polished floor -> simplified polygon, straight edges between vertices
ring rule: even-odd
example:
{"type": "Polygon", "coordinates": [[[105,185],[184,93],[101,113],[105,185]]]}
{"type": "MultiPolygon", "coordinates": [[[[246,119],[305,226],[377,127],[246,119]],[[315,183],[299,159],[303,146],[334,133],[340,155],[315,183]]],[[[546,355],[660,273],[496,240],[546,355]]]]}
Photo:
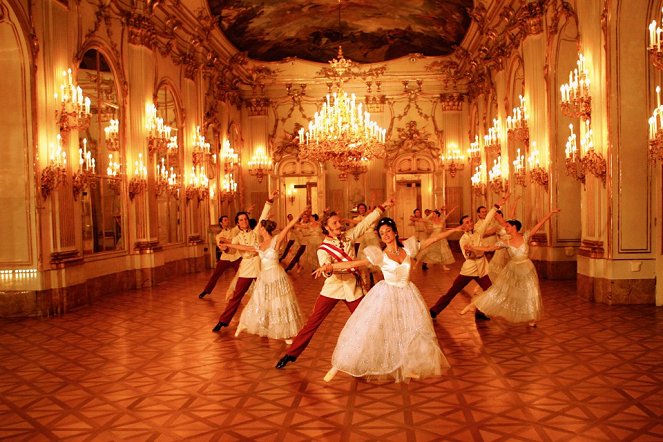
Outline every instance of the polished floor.
{"type": "MultiPolygon", "coordinates": [[[[577,298],[574,281],[543,281],[545,316],[537,328],[510,325],[496,320],[476,324],[472,315],[458,315],[469,297],[459,295],[434,324],[443,350],[453,367],[442,377],[403,384],[365,382],[340,373],[328,385],[323,381],[338,334],[349,312],[339,304],[297,362],[277,371],[273,366],[286,349],[285,343],[246,335],[233,338],[235,322],[218,334],[210,332],[224,303],[225,277],[212,295],[203,301],[197,298],[209,272],[178,278],[151,289],[120,293],[59,318],[0,321],[0,440],[26,440],[117,441],[121,440],[280,441],[658,441],[663,440],[663,309],[650,306],[598,306],[577,298]]],[[[448,286],[458,267],[449,272],[417,270],[413,278],[429,304],[448,286]]],[[[321,283],[302,275],[296,282],[303,311],[309,312],[321,283]]]]}

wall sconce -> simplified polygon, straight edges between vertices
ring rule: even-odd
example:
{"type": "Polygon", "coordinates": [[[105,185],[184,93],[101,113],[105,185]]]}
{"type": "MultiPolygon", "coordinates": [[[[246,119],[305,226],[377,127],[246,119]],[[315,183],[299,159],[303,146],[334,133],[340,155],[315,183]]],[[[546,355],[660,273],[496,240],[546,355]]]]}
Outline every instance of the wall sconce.
{"type": "MultiPolygon", "coordinates": [[[[657,26],[656,19],[650,23],[648,28],[649,32],[649,42],[648,51],[650,55],[650,59],[655,68],[659,69],[659,70],[663,69],[663,61],[662,40],[661,36],[663,32],[661,28],[657,26]]],[[[663,7],[661,10],[663,14],[663,7]]]]}
{"type": "Polygon", "coordinates": [[[456,176],[457,172],[464,169],[463,157],[462,153],[456,144],[450,144],[446,151],[446,155],[440,155],[440,162],[443,168],[449,171],[449,173],[452,178],[456,176]]]}
{"type": "Polygon", "coordinates": [[[176,157],[178,152],[179,147],[177,135],[170,137],[166,147],[167,149],[167,154],[170,159],[171,156],[176,157]]]}
{"type": "Polygon", "coordinates": [[[526,184],[525,158],[521,153],[520,148],[518,148],[516,154],[516,159],[512,162],[514,170],[513,175],[515,183],[525,188],[526,184]]]}
{"type": "Polygon", "coordinates": [[[286,190],[286,197],[288,201],[290,201],[291,204],[293,204],[295,200],[295,189],[294,184],[290,184],[292,185],[286,190]]]}
{"type": "Polygon", "coordinates": [[[580,117],[583,120],[588,120],[591,116],[591,106],[590,83],[588,72],[585,67],[585,58],[580,52],[578,55],[577,67],[573,71],[569,73],[569,82],[564,84],[560,87],[561,99],[561,109],[563,114],[571,118],[576,118],[580,117]]]}
{"type": "Polygon", "coordinates": [[[651,161],[663,160],[663,107],[660,102],[660,93],[661,89],[659,85],[656,87],[657,99],[657,106],[654,110],[651,117],[649,119],[649,141],[648,145],[649,149],[649,157],[651,161]]]}
{"type": "Polygon", "coordinates": [[[577,146],[577,138],[574,132],[573,124],[569,125],[571,133],[567,140],[565,152],[565,157],[566,173],[578,181],[584,184],[585,182],[585,174],[584,167],[581,161],[581,156],[577,146]]]}
{"type": "Polygon", "coordinates": [[[493,126],[488,129],[488,134],[484,136],[484,148],[486,153],[494,155],[500,155],[501,151],[501,131],[502,131],[500,123],[498,119],[493,119],[493,126]]]}
{"type": "Polygon", "coordinates": [[[498,156],[494,161],[493,167],[491,169],[488,173],[489,179],[488,185],[494,193],[500,194],[504,192],[508,187],[507,183],[504,179],[502,175],[502,171],[501,156],[498,156]]]}
{"type": "Polygon", "coordinates": [[[112,119],[109,121],[109,125],[104,128],[105,136],[105,140],[106,148],[110,151],[119,151],[119,120],[112,119]]]}
{"type": "Polygon", "coordinates": [[[56,110],[55,114],[57,124],[61,133],[67,134],[72,130],[82,130],[88,127],[90,120],[90,109],[91,103],[89,98],[84,96],[81,88],[73,83],[71,68],[62,72],[63,80],[60,87],[60,94],[55,93],[55,99],[60,99],[60,108],[56,110]]]}
{"type": "Polygon", "coordinates": [[[83,138],[83,148],[79,148],[79,169],[73,176],[72,184],[74,200],[77,200],[82,191],[89,186],[94,186],[94,180],[96,177],[96,163],[95,159],[91,157],[91,152],[87,150],[87,138],[83,138]]]}
{"type": "Polygon", "coordinates": [[[224,171],[226,174],[230,173],[238,162],[239,156],[234,150],[231,146],[229,140],[225,140],[222,147],[220,154],[220,160],[224,167],[224,171]]]}
{"type": "Polygon", "coordinates": [[[265,175],[272,166],[271,159],[267,156],[263,147],[258,147],[254,153],[254,154],[248,163],[249,169],[249,174],[256,177],[259,183],[261,183],[265,175]]]}
{"type": "Polygon", "coordinates": [[[475,167],[475,173],[472,175],[471,180],[472,186],[474,191],[477,196],[481,197],[485,195],[485,191],[486,187],[483,182],[483,178],[485,167],[482,163],[481,165],[475,167]]]}
{"type": "Polygon", "coordinates": [[[209,197],[209,180],[206,174],[204,166],[197,165],[192,167],[192,172],[189,177],[187,186],[185,190],[185,195],[187,203],[196,196],[199,203],[209,197]]]}
{"type": "Polygon", "coordinates": [[[507,117],[507,137],[514,137],[528,145],[529,141],[528,116],[525,96],[524,98],[521,94],[519,97],[520,103],[519,107],[513,109],[512,115],[507,117]]]}
{"type": "Polygon", "coordinates": [[[549,175],[547,170],[540,165],[540,155],[539,151],[536,147],[536,143],[534,140],[532,143],[532,149],[530,154],[528,158],[528,165],[530,173],[530,177],[532,181],[539,184],[544,187],[547,191],[549,179],[549,175]]]}
{"type": "Polygon", "coordinates": [[[585,132],[581,140],[581,150],[583,153],[581,160],[584,170],[590,172],[596,177],[602,180],[604,186],[606,182],[607,166],[606,160],[602,155],[602,154],[595,151],[593,143],[593,129],[592,131],[590,120],[585,120],[585,132]]]}
{"type": "Polygon", "coordinates": [[[192,153],[192,159],[194,166],[202,165],[211,152],[211,147],[210,143],[206,142],[205,136],[201,135],[200,130],[200,126],[196,126],[196,133],[192,144],[193,148],[192,153]]]}
{"type": "Polygon", "coordinates": [[[138,161],[135,161],[134,166],[133,175],[129,183],[128,187],[129,197],[131,201],[138,195],[142,193],[146,189],[147,185],[147,169],[143,161],[142,153],[138,153],[138,161]]]}
{"type": "Polygon", "coordinates": [[[222,201],[225,200],[229,201],[233,200],[236,194],[237,190],[237,182],[235,181],[232,173],[227,173],[223,178],[221,182],[221,193],[220,197],[222,201]]]}
{"type": "Polygon", "coordinates": [[[166,148],[169,141],[172,128],[168,125],[164,125],[163,118],[157,117],[157,110],[154,104],[148,103],[146,106],[146,126],[147,134],[148,152],[150,155],[156,152],[158,152],[166,148]]]}
{"type": "Polygon", "coordinates": [[[160,162],[157,166],[155,192],[158,197],[165,191],[168,191],[173,196],[177,197],[179,190],[179,184],[177,175],[172,166],[168,169],[165,162],[165,158],[161,158],[160,162]]]}
{"type": "Polygon", "coordinates": [[[468,158],[470,164],[479,164],[481,161],[481,150],[478,135],[475,135],[474,141],[470,143],[470,146],[468,150],[468,158]]]}
{"type": "Polygon", "coordinates": [[[115,159],[114,154],[109,154],[108,159],[108,166],[106,170],[108,179],[109,188],[117,195],[121,195],[121,166],[119,162],[115,159]]]}
{"type": "Polygon", "coordinates": [[[40,182],[41,193],[44,198],[47,198],[51,192],[61,185],[66,183],[67,176],[66,163],[67,165],[66,153],[62,148],[62,138],[59,133],[57,136],[57,149],[54,149],[50,144],[47,154],[49,161],[48,166],[43,169],[41,173],[40,182]]]}

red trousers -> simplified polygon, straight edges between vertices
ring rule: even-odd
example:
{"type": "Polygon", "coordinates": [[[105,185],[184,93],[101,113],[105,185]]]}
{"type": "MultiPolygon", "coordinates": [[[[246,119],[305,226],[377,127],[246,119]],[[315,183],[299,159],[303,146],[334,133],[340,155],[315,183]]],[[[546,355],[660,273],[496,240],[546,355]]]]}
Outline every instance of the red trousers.
{"type": "MultiPolygon", "coordinates": [[[[294,339],[292,344],[286,352],[289,355],[297,357],[303,352],[308,345],[316,331],[320,325],[341,299],[336,299],[327,297],[320,295],[317,299],[312,312],[303,328],[302,328],[294,339]]],[[[352,314],[363,298],[363,297],[351,302],[343,300],[352,314]]]]}
{"type": "Polygon", "coordinates": [[[468,276],[459,274],[446,294],[440,297],[434,306],[430,310],[436,314],[439,314],[467,284],[473,280],[475,280],[484,291],[488,289],[491,285],[491,281],[488,275],[484,275],[483,277],[473,276],[468,276]]]}
{"type": "Polygon", "coordinates": [[[216,265],[215,269],[203,291],[208,294],[210,294],[214,288],[218,280],[224,272],[228,269],[232,268],[236,273],[238,269],[241,262],[241,258],[234,261],[223,260],[219,260],[216,265]]]}
{"type": "Polygon", "coordinates": [[[236,286],[231,298],[228,302],[225,309],[218,319],[219,322],[224,322],[225,324],[229,324],[240,305],[243,297],[248,290],[251,284],[257,278],[243,278],[241,277],[237,279],[236,286]]]}

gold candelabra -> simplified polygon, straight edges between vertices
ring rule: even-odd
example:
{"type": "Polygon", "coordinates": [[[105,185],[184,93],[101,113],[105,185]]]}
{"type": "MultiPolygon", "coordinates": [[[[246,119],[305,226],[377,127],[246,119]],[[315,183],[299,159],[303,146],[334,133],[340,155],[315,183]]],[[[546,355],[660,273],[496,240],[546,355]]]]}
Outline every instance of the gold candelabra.
{"type": "Polygon", "coordinates": [[[237,182],[235,181],[232,173],[227,173],[223,178],[221,184],[221,193],[220,197],[222,201],[224,200],[231,201],[235,197],[237,190],[237,182]]]}
{"type": "Polygon", "coordinates": [[[115,159],[115,153],[113,153],[108,155],[108,166],[106,170],[108,179],[108,184],[110,189],[117,195],[121,195],[121,185],[122,181],[121,174],[121,165],[118,160],[115,159]]]}
{"type": "Polygon", "coordinates": [[[50,193],[60,186],[65,184],[67,179],[67,171],[66,167],[67,163],[66,153],[62,148],[62,138],[60,134],[57,134],[57,148],[55,148],[50,144],[47,155],[49,159],[48,165],[42,170],[40,178],[40,187],[42,195],[45,199],[48,197],[50,193]]]}
{"type": "Polygon", "coordinates": [[[192,161],[195,167],[196,166],[204,164],[206,160],[211,153],[211,147],[210,143],[206,142],[205,136],[200,133],[200,128],[198,125],[196,128],[196,133],[192,144],[193,148],[192,155],[192,161]]]}
{"type": "Polygon", "coordinates": [[[532,149],[528,158],[528,164],[530,177],[531,181],[532,181],[544,187],[547,191],[549,180],[549,174],[547,169],[541,166],[540,153],[536,146],[536,142],[534,140],[532,143],[532,149]]]}
{"type": "Polygon", "coordinates": [[[196,197],[199,203],[209,197],[209,180],[206,174],[204,165],[192,166],[191,176],[189,174],[188,183],[185,190],[185,195],[187,203],[195,197],[196,197]]]}
{"type": "Polygon", "coordinates": [[[110,151],[119,151],[120,146],[119,143],[119,120],[112,119],[109,121],[109,125],[104,128],[105,136],[105,140],[106,148],[110,151]]]}
{"type": "MultiPolygon", "coordinates": [[[[662,38],[663,30],[657,25],[657,21],[655,20],[650,23],[648,28],[649,32],[649,42],[648,51],[650,55],[650,59],[655,68],[663,71],[663,51],[662,38]]],[[[663,7],[661,10],[663,14],[663,7]]]]}
{"type": "Polygon", "coordinates": [[[479,164],[481,161],[481,150],[478,135],[475,135],[474,141],[470,143],[470,146],[468,150],[469,164],[479,164]]]}
{"type": "Polygon", "coordinates": [[[489,186],[492,191],[499,194],[503,193],[508,187],[508,183],[503,179],[502,171],[501,156],[498,156],[494,161],[493,167],[489,170],[488,175],[489,180],[488,183],[489,186]]]}
{"type": "Polygon", "coordinates": [[[178,195],[179,185],[178,177],[172,165],[169,169],[166,165],[165,158],[161,158],[160,162],[157,166],[155,192],[158,197],[166,191],[172,195],[178,195]]]}
{"type": "Polygon", "coordinates": [[[220,160],[224,168],[224,172],[227,174],[233,171],[235,164],[237,164],[239,159],[239,155],[235,152],[231,145],[229,140],[225,140],[222,147],[220,154],[220,160]]]}
{"type": "Polygon", "coordinates": [[[148,152],[150,155],[163,150],[166,149],[169,142],[172,129],[170,126],[164,124],[163,118],[158,117],[156,108],[154,104],[148,103],[146,106],[146,126],[147,136],[148,152]]]}
{"type": "Polygon", "coordinates": [[[134,168],[133,175],[128,185],[129,198],[132,200],[137,196],[141,194],[146,190],[147,186],[147,169],[143,161],[142,153],[139,153],[137,161],[134,162],[134,168]]]}
{"type": "Polygon", "coordinates": [[[91,156],[91,152],[87,150],[87,138],[83,138],[83,148],[79,148],[79,169],[73,176],[72,184],[74,200],[77,200],[79,195],[83,192],[83,190],[89,186],[95,186],[94,181],[96,177],[96,160],[91,156]]]}
{"type": "Polygon", "coordinates": [[[524,155],[522,155],[519,147],[516,153],[516,159],[512,162],[514,171],[513,174],[514,179],[517,184],[523,187],[527,186],[526,185],[526,180],[525,159],[524,155]]]}
{"type": "Polygon", "coordinates": [[[452,178],[456,176],[457,172],[464,169],[463,157],[462,153],[456,144],[450,144],[446,151],[446,155],[440,155],[440,163],[444,169],[448,170],[450,175],[452,178]]]}
{"type": "Polygon", "coordinates": [[[71,69],[62,72],[63,81],[60,86],[60,93],[55,93],[55,99],[60,101],[60,107],[56,110],[55,115],[60,133],[67,134],[72,130],[83,130],[88,127],[90,120],[90,109],[91,103],[89,98],[84,96],[81,88],[73,82],[72,73],[71,69]]]}
{"type": "Polygon", "coordinates": [[[657,106],[654,110],[651,117],[649,119],[649,138],[648,145],[649,157],[651,161],[663,160],[663,106],[661,106],[660,94],[661,90],[660,86],[656,86],[657,102],[657,106]]]}
{"type": "Polygon", "coordinates": [[[485,195],[486,186],[483,180],[484,172],[486,167],[482,164],[475,167],[475,173],[471,177],[472,187],[476,195],[480,197],[485,195]]]}
{"type": "Polygon", "coordinates": [[[264,177],[271,167],[272,166],[271,159],[267,155],[263,147],[262,146],[257,148],[252,157],[248,163],[249,170],[249,174],[256,177],[259,183],[261,183],[264,177]]]}
{"type": "Polygon", "coordinates": [[[498,119],[493,119],[493,126],[488,129],[488,134],[484,135],[484,148],[487,154],[496,155],[500,155],[501,151],[501,131],[502,133],[500,122],[498,119]]]}
{"type": "Polygon", "coordinates": [[[527,145],[529,143],[528,114],[526,102],[526,98],[521,95],[519,96],[520,104],[517,108],[513,108],[512,115],[507,117],[507,137],[517,139],[523,142],[527,145]]]}
{"type": "Polygon", "coordinates": [[[580,118],[584,121],[588,120],[591,116],[591,102],[589,73],[585,66],[585,58],[582,53],[578,53],[577,67],[569,73],[569,82],[564,84],[560,87],[561,99],[560,105],[563,114],[571,118],[580,118]]]}

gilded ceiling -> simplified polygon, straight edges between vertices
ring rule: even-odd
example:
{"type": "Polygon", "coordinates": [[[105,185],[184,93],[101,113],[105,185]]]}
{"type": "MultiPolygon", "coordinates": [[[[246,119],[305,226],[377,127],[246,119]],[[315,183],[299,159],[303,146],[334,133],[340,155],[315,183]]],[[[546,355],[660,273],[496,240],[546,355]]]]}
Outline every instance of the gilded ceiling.
{"type": "Polygon", "coordinates": [[[383,0],[379,1],[343,0],[340,6],[340,21],[338,0],[209,0],[210,9],[221,29],[233,45],[241,51],[246,51],[251,58],[263,61],[278,61],[292,57],[325,63],[336,56],[338,46],[342,45],[345,56],[355,61],[367,63],[382,62],[415,53],[431,56],[449,55],[461,42],[471,22],[468,12],[473,7],[473,0],[383,0]]]}

